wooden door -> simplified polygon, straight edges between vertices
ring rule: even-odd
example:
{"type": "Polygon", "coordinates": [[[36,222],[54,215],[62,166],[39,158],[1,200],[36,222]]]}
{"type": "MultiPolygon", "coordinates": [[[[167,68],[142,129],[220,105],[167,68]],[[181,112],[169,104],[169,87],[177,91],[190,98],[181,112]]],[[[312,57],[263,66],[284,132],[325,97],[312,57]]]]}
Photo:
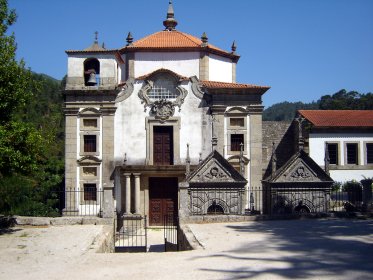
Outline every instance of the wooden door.
{"type": "Polygon", "coordinates": [[[172,215],[175,217],[177,216],[178,204],[178,187],[178,178],[157,178],[153,177],[149,179],[149,224],[155,226],[162,226],[166,215],[172,215]]]}
{"type": "Polygon", "coordinates": [[[153,135],[154,139],[153,140],[153,155],[154,165],[173,165],[173,130],[171,126],[154,126],[153,135]]]}

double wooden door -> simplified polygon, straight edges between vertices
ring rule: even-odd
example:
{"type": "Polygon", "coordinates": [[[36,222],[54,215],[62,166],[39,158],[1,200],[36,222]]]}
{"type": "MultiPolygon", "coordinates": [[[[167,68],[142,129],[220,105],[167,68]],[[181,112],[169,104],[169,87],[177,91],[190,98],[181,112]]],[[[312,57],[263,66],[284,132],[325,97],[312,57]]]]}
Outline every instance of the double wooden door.
{"type": "Polygon", "coordinates": [[[153,226],[162,226],[164,222],[164,217],[168,215],[177,216],[178,208],[178,178],[168,177],[150,177],[149,180],[149,224],[153,226]]]}
{"type": "Polygon", "coordinates": [[[172,126],[155,126],[153,131],[153,135],[154,139],[153,142],[154,144],[153,149],[153,153],[154,165],[173,165],[173,130],[172,126]]]}

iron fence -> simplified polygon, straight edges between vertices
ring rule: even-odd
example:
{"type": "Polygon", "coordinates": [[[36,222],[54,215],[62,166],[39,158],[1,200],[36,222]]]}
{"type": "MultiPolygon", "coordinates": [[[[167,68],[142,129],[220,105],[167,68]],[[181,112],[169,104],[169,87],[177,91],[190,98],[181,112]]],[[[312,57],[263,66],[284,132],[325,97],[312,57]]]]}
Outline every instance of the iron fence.
{"type": "Polygon", "coordinates": [[[180,231],[179,220],[177,216],[173,215],[165,215],[164,218],[164,234],[165,248],[165,252],[170,251],[179,251],[179,235],[180,231]]]}
{"type": "Polygon", "coordinates": [[[259,186],[261,187],[251,187],[248,191],[248,208],[245,214],[253,215],[264,214],[273,215],[296,214],[319,213],[341,212],[372,211],[373,207],[372,198],[373,194],[372,190],[363,192],[363,188],[358,188],[347,190],[333,190],[329,188],[299,187],[295,186],[294,187],[282,188],[259,186]]]}
{"type": "Polygon", "coordinates": [[[84,190],[75,190],[77,189],[69,190],[55,190],[51,192],[51,198],[55,200],[55,208],[60,216],[95,216],[100,217],[102,212],[103,196],[104,192],[101,190],[97,190],[95,186],[94,187],[86,186],[84,190]]]}
{"type": "Polygon", "coordinates": [[[146,228],[147,220],[146,216],[143,217],[137,216],[132,218],[121,219],[115,220],[114,225],[114,236],[115,252],[147,252],[147,226],[146,228]]]}

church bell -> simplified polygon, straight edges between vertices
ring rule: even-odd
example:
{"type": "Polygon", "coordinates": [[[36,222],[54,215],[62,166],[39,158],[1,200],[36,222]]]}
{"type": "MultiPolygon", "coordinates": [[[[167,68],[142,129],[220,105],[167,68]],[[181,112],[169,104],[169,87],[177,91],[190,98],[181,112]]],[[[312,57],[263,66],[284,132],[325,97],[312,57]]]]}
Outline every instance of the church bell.
{"type": "Polygon", "coordinates": [[[97,84],[96,79],[96,74],[94,73],[90,73],[89,80],[87,82],[88,85],[95,85],[97,84]]]}

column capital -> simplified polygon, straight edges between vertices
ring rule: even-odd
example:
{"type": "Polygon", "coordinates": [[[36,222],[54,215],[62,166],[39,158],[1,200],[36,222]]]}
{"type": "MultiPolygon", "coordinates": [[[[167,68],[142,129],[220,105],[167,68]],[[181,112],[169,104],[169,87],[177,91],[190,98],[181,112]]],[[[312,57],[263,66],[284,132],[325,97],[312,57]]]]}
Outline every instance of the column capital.
{"type": "Polygon", "coordinates": [[[131,173],[126,172],[122,174],[124,175],[123,176],[129,177],[130,175],[131,177],[131,173]]]}
{"type": "Polygon", "coordinates": [[[136,177],[142,176],[141,175],[141,173],[131,173],[136,177]]]}

